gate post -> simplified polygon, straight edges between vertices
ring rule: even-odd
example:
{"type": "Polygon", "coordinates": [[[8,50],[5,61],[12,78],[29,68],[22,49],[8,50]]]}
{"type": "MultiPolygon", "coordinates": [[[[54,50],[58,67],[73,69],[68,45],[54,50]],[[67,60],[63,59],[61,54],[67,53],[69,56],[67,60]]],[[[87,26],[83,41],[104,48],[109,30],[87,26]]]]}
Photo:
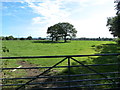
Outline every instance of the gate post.
{"type": "Polygon", "coordinates": [[[70,85],[71,87],[70,80],[71,82],[70,78],[71,80],[70,76],[71,72],[70,71],[70,57],[68,57],[68,79],[69,83],[68,81],[69,90],[70,90],[70,85]]]}

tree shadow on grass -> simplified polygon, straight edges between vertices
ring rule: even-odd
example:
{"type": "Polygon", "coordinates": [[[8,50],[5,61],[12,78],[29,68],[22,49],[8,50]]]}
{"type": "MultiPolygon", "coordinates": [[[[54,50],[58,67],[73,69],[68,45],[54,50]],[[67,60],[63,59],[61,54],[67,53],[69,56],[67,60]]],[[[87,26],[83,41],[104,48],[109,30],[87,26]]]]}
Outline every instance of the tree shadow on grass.
{"type": "MultiPolygon", "coordinates": [[[[98,66],[94,69],[101,73],[112,72],[120,72],[120,56],[100,56],[96,58],[92,58],[93,62],[93,63],[98,64],[112,64],[114,65],[104,66],[99,66],[98,68],[98,66]]],[[[97,54],[104,54],[108,53],[106,54],[113,53],[120,53],[120,45],[116,44],[111,44],[113,43],[109,44],[103,44],[102,43],[101,48],[100,47],[98,51],[100,52],[97,54]]],[[[120,74],[119,73],[117,74],[107,74],[106,76],[111,78],[114,77],[119,77],[120,74]]],[[[116,82],[120,82],[120,80],[116,79],[112,79],[116,82]]]]}
{"type": "Polygon", "coordinates": [[[102,44],[103,48],[102,46],[103,50],[102,48],[101,53],[120,53],[120,46],[117,44],[102,44]]]}
{"type": "Polygon", "coordinates": [[[43,43],[47,44],[51,43],[49,44],[60,43],[70,43],[70,41],[65,42],[63,41],[64,42],[60,41],[48,41],[44,40],[40,40],[38,41],[34,41],[31,43],[43,43]]]}
{"type": "MultiPolygon", "coordinates": [[[[104,66],[106,65],[96,66],[87,66],[90,68],[98,72],[99,73],[115,72],[120,72],[120,66],[118,65],[114,65],[120,63],[120,56],[101,56],[97,57],[90,57],[86,58],[86,61],[79,61],[85,65],[87,65],[91,64],[90,62],[89,64],[89,61],[92,61],[92,63],[93,64],[114,64],[109,66],[109,65],[104,66]]],[[[98,51],[97,55],[98,54],[114,53],[120,53],[120,46],[116,44],[110,43],[112,44],[103,44],[92,47],[95,51],[98,51]]],[[[75,74],[83,74],[96,73],[92,71],[85,67],[81,66],[82,67],[75,67],[70,69],[70,71],[71,69],[70,74],[74,75],[75,74]]],[[[112,81],[108,80],[98,80],[100,81],[87,82],[71,83],[72,85],[76,84],[74,85],[80,85],[78,84],[83,85],[81,84],[85,85],[92,84],[97,84],[112,83],[112,81]]],[[[77,80],[82,79],[82,80],[87,79],[91,79],[104,78],[106,78],[99,74],[97,75],[92,75],[77,77],[72,77],[71,79],[77,80]]],[[[119,77],[120,74],[113,73],[111,74],[105,74],[106,77],[111,78],[119,77]]],[[[65,74],[67,75],[69,70],[67,68],[63,70],[60,74],[61,75],[65,75],[65,74]]],[[[108,86],[93,87],[96,88],[114,88],[117,86],[115,85],[116,86],[112,85],[110,86],[106,87],[108,86]]],[[[72,61],[71,65],[81,65],[76,62],[73,63],[72,61]]],[[[120,82],[120,80],[116,79],[113,79],[113,81],[118,82],[120,82]]],[[[80,60],[78,59],[77,59],[78,61],[80,60]]],[[[64,77],[63,80],[65,80],[64,77]]]]}
{"type": "MultiPolygon", "coordinates": [[[[98,52],[97,54],[104,54],[108,53],[106,54],[113,53],[120,53],[120,46],[117,44],[101,44],[103,45],[99,45],[94,48],[95,51],[99,51],[98,52]]],[[[105,63],[103,64],[112,63],[117,63],[119,58],[119,56],[100,56],[97,58],[93,58],[93,62],[97,64],[100,64],[105,63]]]]}

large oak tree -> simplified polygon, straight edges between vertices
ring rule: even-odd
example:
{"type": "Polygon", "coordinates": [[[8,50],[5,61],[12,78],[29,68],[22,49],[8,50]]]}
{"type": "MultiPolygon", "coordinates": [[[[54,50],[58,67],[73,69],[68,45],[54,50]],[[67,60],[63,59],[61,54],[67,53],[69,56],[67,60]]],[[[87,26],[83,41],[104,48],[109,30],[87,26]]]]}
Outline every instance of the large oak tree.
{"type": "Polygon", "coordinates": [[[58,23],[52,26],[48,27],[47,31],[47,35],[48,33],[52,39],[52,42],[55,38],[56,42],[60,36],[61,37],[64,38],[65,43],[67,40],[67,36],[71,37],[71,38],[76,36],[77,31],[76,30],[73,25],[67,22],[61,22],[63,23],[58,23]]]}

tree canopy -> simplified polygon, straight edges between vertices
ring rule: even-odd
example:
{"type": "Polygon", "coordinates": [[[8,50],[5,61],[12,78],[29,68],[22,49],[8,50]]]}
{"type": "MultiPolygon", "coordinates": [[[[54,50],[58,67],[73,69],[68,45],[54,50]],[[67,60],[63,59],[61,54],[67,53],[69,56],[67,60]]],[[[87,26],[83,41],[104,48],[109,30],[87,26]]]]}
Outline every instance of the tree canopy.
{"type": "Polygon", "coordinates": [[[120,8],[120,1],[116,2],[117,4],[116,5],[116,9],[117,11],[116,16],[113,17],[109,17],[107,20],[107,25],[105,26],[108,26],[109,30],[111,33],[111,35],[112,33],[114,37],[119,37],[120,39],[120,12],[119,14],[120,8]]]}
{"type": "Polygon", "coordinates": [[[117,11],[116,15],[117,14],[119,14],[120,10],[120,0],[119,1],[117,0],[114,2],[117,3],[115,7],[117,8],[115,8],[117,11]]]}
{"type": "Polygon", "coordinates": [[[25,39],[29,40],[32,40],[32,36],[29,36],[25,39]]]}
{"type": "Polygon", "coordinates": [[[47,35],[48,33],[49,35],[52,39],[52,42],[55,38],[55,42],[56,40],[57,42],[60,37],[63,38],[64,38],[65,43],[67,40],[67,36],[71,37],[69,38],[75,37],[77,32],[73,25],[67,22],[61,22],[63,23],[58,23],[52,26],[48,27],[47,31],[47,35]]]}
{"type": "Polygon", "coordinates": [[[120,15],[118,15],[114,17],[109,17],[107,21],[107,25],[105,25],[109,27],[109,31],[112,32],[110,33],[114,35],[112,36],[116,36],[120,38],[120,15]]]}

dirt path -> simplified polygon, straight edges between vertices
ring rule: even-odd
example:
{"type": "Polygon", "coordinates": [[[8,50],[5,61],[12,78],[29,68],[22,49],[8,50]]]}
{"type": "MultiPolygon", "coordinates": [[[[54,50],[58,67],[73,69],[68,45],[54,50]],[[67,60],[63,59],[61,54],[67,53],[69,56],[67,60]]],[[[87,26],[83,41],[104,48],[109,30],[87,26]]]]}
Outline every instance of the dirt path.
{"type": "MultiPolygon", "coordinates": [[[[31,76],[35,76],[40,74],[41,73],[39,69],[25,69],[26,72],[28,77],[31,76]]],[[[23,61],[18,61],[18,64],[22,66],[23,67],[37,67],[37,66],[26,61],[22,60],[23,61]]]]}
{"type": "MultiPolygon", "coordinates": [[[[60,83],[56,84],[58,83],[54,84],[56,83],[49,83],[47,84],[30,85],[25,87],[30,90],[37,88],[39,90],[41,90],[38,88],[47,88],[50,87],[48,88],[53,87],[59,87],[68,85],[63,83],[59,84],[60,83]]],[[[40,74],[45,70],[43,69],[25,69],[26,74],[25,77],[32,77],[36,76],[40,74]]],[[[44,82],[42,83],[46,82],[44,83],[49,82],[55,82],[64,80],[61,78],[57,79],[59,78],[38,78],[34,80],[33,79],[32,83],[35,82],[39,82],[37,83],[44,82]]],[[[31,63],[23,60],[19,61],[16,63],[18,64],[22,67],[37,67],[37,65],[31,63]]],[[[48,73],[43,76],[54,76],[53,72],[54,73],[58,71],[55,70],[51,70],[52,73],[48,73]]],[[[20,73],[20,72],[16,70],[13,72],[19,73],[20,73]]],[[[72,88],[71,90],[73,90],[72,88]]]]}
{"type": "MultiPolygon", "coordinates": [[[[27,77],[29,77],[38,75],[43,72],[43,70],[35,69],[25,69],[25,70],[27,74],[26,78],[27,77]]],[[[26,61],[22,60],[23,61],[17,61],[19,62],[17,63],[23,67],[37,67],[37,66],[26,61]]],[[[44,78],[40,78],[33,81],[36,82],[47,82],[52,81],[52,79],[44,78]]],[[[35,85],[31,87],[30,85],[28,88],[39,88],[41,86],[39,85],[35,85]]],[[[54,85],[51,84],[47,84],[45,85],[40,85],[44,87],[50,87],[54,85]]],[[[46,75],[47,76],[49,76],[48,72],[46,75]]]]}

